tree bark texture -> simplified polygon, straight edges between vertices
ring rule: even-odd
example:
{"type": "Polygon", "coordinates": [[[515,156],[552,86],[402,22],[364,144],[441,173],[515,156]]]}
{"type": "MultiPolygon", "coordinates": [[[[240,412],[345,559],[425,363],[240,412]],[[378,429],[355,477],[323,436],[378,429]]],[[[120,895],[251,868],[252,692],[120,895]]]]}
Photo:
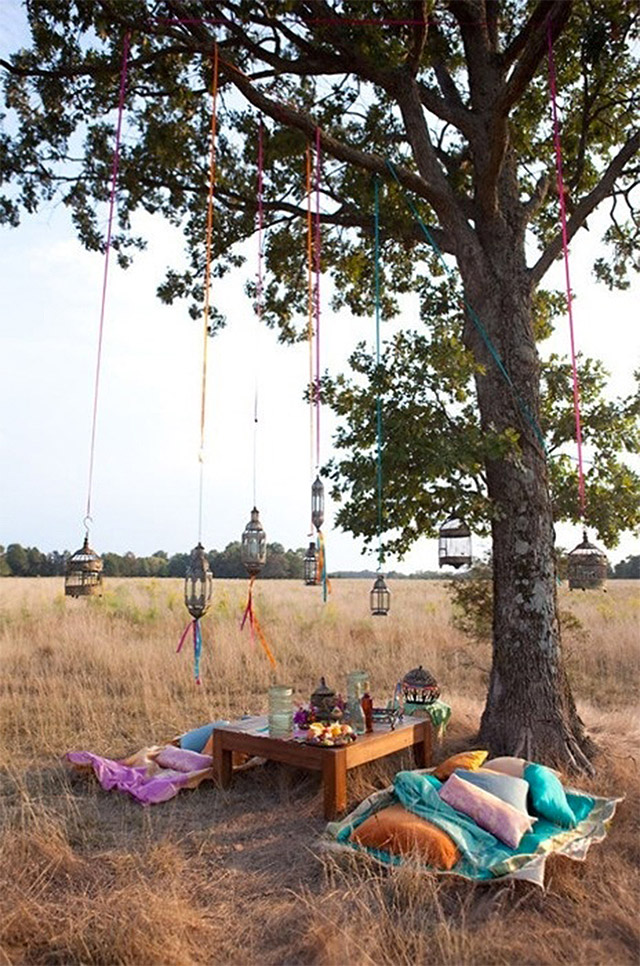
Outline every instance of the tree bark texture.
{"type": "Polygon", "coordinates": [[[481,722],[480,741],[495,755],[514,755],[553,764],[571,771],[592,771],[589,759],[594,750],[575,709],[563,662],[557,604],[553,521],[545,452],[534,428],[539,422],[539,359],[533,334],[532,287],[525,263],[524,238],[514,217],[493,218],[477,235],[491,237],[491,243],[460,263],[466,297],[500,356],[511,379],[512,386],[501,373],[476,325],[468,317],[465,338],[484,371],[477,376],[478,401],[483,431],[503,431],[511,427],[519,431],[519,452],[510,457],[486,461],[488,491],[495,512],[492,524],[494,577],[493,657],[487,701],[481,722]]]}

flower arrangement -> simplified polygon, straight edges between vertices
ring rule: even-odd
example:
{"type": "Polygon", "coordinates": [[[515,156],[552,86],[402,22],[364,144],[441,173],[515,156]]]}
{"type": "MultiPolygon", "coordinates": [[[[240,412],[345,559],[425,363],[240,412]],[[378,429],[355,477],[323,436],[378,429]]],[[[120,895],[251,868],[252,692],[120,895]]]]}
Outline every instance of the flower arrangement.
{"type": "Polygon", "coordinates": [[[326,724],[322,722],[312,722],[309,727],[309,734],[306,740],[311,744],[321,745],[327,747],[339,747],[350,743],[356,740],[356,734],[350,725],[344,723],[336,722],[330,724],[326,724]]]}

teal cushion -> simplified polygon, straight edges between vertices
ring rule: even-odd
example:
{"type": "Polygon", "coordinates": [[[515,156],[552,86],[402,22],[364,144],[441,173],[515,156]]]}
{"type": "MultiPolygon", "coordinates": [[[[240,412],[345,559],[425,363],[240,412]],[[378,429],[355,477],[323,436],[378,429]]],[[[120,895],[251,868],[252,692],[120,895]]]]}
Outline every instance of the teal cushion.
{"type": "Polygon", "coordinates": [[[437,790],[441,788],[443,783],[432,774],[422,774],[420,777],[428,782],[431,786],[437,790]]]}
{"type": "Polygon", "coordinates": [[[455,769],[455,774],[472,784],[492,794],[511,805],[524,814],[528,814],[527,807],[527,799],[529,788],[527,781],[517,777],[501,773],[493,773],[482,768],[478,770],[455,769]]]}
{"type": "Polygon", "coordinates": [[[551,770],[540,764],[533,763],[525,766],[523,778],[529,783],[529,801],[531,809],[535,814],[562,828],[573,829],[576,824],[576,817],[568,802],[567,797],[560,781],[551,770]]]}

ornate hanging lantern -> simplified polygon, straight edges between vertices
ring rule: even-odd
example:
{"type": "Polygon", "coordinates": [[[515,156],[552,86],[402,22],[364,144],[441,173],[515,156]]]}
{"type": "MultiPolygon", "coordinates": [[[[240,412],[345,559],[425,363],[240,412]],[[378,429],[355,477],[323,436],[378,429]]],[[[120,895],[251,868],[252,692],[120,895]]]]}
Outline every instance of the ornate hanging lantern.
{"type": "Polygon", "coordinates": [[[241,552],[242,563],[250,576],[255,576],[260,572],[266,561],[266,534],[259,520],[259,512],[255,506],[251,512],[251,517],[242,535],[241,552]]]}
{"type": "Polygon", "coordinates": [[[439,567],[450,566],[457,568],[470,565],[472,561],[471,552],[471,532],[465,522],[452,515],[445,522],[439,530],[439,567]]]}
{"type": "Polygon", "coordinates": [[[316,529],[320,529],[324,520],[324,489],[323,484],[318,475],[312,485],[312,522],[316,529]]]}
{"type": "Polygon", "coordinates": [[[190,559],[185,578],[184,591],[185,604],[192,617],[197,620],[205,614],[209,607],[211,600],[213,579],[202,544],[199,542],[191,552],[190,559]]]}
{"type": "Polygon", "coordinates": [[[312,541],[311,541],[304,557],[304,581],[307,586],[315,586],[318,582],[316,544],[312,541]]]}
{"type": "Polygon", "coordinates": [[[372,589],[370,592],[370,609],[372,616],[386,616],[390,608],[390,592],[382,575],[380,573],[376,578],[372,589]]]}
{"type": "Polygon", "coordinates": [[[87,533],[82,548],[74,553],[67,562],[65,576],[65,595],[73,597],[88,596],[102,596],[102,575],[103,563],[100,557],[89,546],[87,533]]]}
{"type": "Polygon", "coordinates": [[[606,581],[608,566],[608,561],[605,553],[588,541],[586,528],[583,532],[583,541],[573,550],[568,554],[567,567],[569,589],[597,589],[603,586],[606,581]]]}

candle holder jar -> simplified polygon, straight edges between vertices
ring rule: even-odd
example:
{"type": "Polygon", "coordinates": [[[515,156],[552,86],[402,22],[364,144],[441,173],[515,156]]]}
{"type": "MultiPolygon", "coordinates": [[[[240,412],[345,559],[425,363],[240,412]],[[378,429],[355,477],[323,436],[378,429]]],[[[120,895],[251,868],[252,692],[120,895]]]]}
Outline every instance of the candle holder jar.
{"type": "Polygon", "coordinates": [[[349,721],[356,734],[364,734],[366,730],[366,721],[361,702],[363,695],[369,691],[369,677],[367,672],[361,670],[350,672],[347,676],[347,708],[349,715],[349,721]]]}
{"type": "Polygon", "coordinates": [[[273,738],[287,739],[292,737],[293,731],[293,704],[292,699],[293,691],[292,687],[284,686],[271,686],[268,693],[268,720],[269,736],[273,738]]]}
{"type": "Polygon", "coordinates": [[[361,699],[365,692],[370,692],[369,675],[367,671],[363,670],[355,670],[347,674],[347,697],[349,698],[355,695],[355,688],[359,686],[360,695],[361,699]]]}

